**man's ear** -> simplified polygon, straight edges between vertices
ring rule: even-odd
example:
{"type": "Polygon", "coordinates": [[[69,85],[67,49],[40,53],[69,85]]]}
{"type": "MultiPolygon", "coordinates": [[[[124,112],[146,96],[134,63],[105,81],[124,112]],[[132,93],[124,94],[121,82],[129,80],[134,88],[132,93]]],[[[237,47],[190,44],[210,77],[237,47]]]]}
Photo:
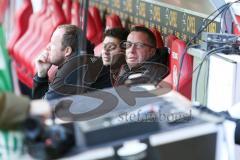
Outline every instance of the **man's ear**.
{"type": "Polygon", "coordinates": [[[65,55],[65,57],[69,57],[67,56],[71,55],[72,51],[72,48],[69,46],[64,49],[65,55]]]}

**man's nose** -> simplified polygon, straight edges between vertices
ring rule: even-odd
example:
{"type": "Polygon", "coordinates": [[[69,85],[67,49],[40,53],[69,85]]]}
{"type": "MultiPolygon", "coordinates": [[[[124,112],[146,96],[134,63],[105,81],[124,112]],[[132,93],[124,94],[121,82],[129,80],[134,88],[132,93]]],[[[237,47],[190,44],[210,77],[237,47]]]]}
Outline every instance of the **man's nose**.
{"type": "Polygon", "coordinates": [[[133,43],[131,47],[127,49],[128,52],[132,54],[135,54],[136,50],[136,48],[134,44],[133,43]]]}
{"type": "Polygon", "coordinates": [[[110,52],[109,51],[104,49],[103,52],[103,54],[108,55],[110,55],[110,52]]]}

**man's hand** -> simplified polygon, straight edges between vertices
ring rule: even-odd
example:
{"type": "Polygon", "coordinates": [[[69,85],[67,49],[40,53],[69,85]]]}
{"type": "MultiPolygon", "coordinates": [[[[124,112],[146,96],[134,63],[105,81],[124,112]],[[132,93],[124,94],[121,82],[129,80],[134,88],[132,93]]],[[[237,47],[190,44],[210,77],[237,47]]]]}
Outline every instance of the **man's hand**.
{"type": "Polygon", "coordinates": [[[52,65],[49,61],[48,54],[49,56],[49,53],[47,49],[45,50],[36,58],[35,63],[37,71],[38,77],[43,78],[45,78],[47,75],[48,71],[52,65]]]}

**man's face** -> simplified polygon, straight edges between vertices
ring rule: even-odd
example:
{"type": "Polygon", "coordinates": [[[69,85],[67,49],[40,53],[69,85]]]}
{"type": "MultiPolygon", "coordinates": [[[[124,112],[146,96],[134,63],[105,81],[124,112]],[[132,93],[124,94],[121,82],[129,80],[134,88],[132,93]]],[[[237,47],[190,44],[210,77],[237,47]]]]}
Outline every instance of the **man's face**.
{"type": "Polygon", "coordinates": [[[62,29],[57,29],[53,34],[51,38],[50,42],[47,48],[49,61],[50,63],[58,66],[64,62],[65,58],[65,54],[63,49],[62,48],[62,39],[64,32],[64,30],[62,29]]]}
{"type": "Polygon", "coordinates": [[[106,36],[103,41],[102,58],[103,63],[106,67],[106,65],[110,65],[112,62],[112,60],[113,56],[121,53],[121,50],[119,46],[120,42],[120,40],[116,38],[112,37],[106,36]]]}
{"type": "Polygon", "coordinates": [[[140,32],[132,31],[128,36],[127,41],[131,43],[128,44],[130,44],[126,49],[126,61],[129,67],[131,68],[137,66],[141,63],[145,62],[148,59],[153,56],[155,52],[155,48],[151,47],[153,45],[149,43],[149,42],[147,34],[140,32]]]}

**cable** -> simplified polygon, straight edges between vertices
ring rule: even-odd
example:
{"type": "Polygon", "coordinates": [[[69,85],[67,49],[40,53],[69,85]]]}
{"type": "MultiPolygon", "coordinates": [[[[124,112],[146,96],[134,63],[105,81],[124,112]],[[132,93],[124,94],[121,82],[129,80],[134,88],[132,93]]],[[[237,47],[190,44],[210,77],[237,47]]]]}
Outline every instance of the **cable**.
{"type": "Polygon", "coordinates": [[[227,30],[227,25],[225,20],[226,18],[226,12],[229,10],[230,6],[234,3],[230,2],[228,6],[226,8],[221,15],[220,21],[221,29],[221,33],[222,31],[224,34],[227,30]],[[223,32],[222,29],[222,19],[225,24],[225,31],[223,32]]]}
{"type": "Polygon", "coordinates": [[[226,31],[228,31],[226,20],[226,14],[231,5],[229,5],[227,9],[221,14],[220,23],[221,27],[221,31],[222,33],[226,33],[226,31]],[[225,31],[223,31],[222,23],[224,23],[224,27],[225,31]]]}
{"type": "MultiPolygon", "coordinates": [[[[203,30],[204,32],[204,29],[216,19],[230,4],[231,3],[228,3],[220,7],[207,17],[207,19],[219,10],[222,9],[212,20],[208,22],[205,26],[203,24],[202,26],[192,39],[190,39],[190,40],[187,44],[183,53],[183,54],[180,59],[180,70],[178,74],[176,89],[177,87],[177,91],[179,91],[179,83],[181,76],[181,72],[183,65],[184,58],[189,45],[190,45],[192,41],[198,37],[203,30]]],[[[237,0],[239,1],[240,1],[240,0],[237,0]]]]}
{"type": "Polygon", "coordinates": [[[240,1],[240,0],[237,1],[233,2],[232,1],[228,7],[221,16],[220,23],[221,24],[222,24],[222,20],[223,20],[225,28],[225,31],[223,32],[221,27],[221,32],[225,33],[228,29],[227,27],[226,18],[226,14],[230,7],[235,3],[239,3],[240,1]]]}
{"type": "MultiPolygon", "coordinates": [[[[224,7],[228,6],[229,4],[230,3],[225,3],[227,4],[223,5],[213,12],[204,20],[200,26],[204,25],[202,24],[205,23],[206,20],[209,20],[210,17],[216,13],[216,12],[224,7]]],[[[200,27],[199,30],[201,29],[200,27]]]]}

